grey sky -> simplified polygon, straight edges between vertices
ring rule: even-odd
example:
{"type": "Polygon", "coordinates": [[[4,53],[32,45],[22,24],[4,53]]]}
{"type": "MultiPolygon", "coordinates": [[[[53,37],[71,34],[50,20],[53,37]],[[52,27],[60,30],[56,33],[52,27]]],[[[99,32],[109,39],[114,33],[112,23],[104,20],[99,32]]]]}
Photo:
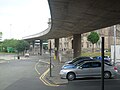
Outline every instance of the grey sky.
{"type": "Polygon", "coordinates": [[[25,36],[26,36],[40,32],[46,29],[48,26],[47,21],[48,23],[48,18],[50,18],[50,15],[49,8],[47,0],[0,0],[0,32],[3,32],[3,39],[13,38],[20,39],[25,36]]]}

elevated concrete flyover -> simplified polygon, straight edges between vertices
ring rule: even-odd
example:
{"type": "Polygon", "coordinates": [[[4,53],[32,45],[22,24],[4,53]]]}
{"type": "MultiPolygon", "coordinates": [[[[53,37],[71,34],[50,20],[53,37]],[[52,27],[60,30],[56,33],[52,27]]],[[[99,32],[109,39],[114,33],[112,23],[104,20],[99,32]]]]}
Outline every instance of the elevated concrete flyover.
{"type": "Polygon", "coordinates": [[[53,38],[57,38],[64,37],[75,34],[80,34],[91,31],[102,28],[114,25],[120,23],[120,0],[48,0],[49,6],[50,6],[51,18],[51,27],[50,27],[44,31],[39,33],[38,34],[29,36],[25,38],[25,37],[22,39],[28,39],[33,37],[34,38],[46,39],[53,38]]]}
{"type": "MultiPolygon", "coordinates": [[[[75,39],[79,37],[81,37],[76,35],[91,31],[102,28],[114,25],[120,23],[120,0],[48,0],[49,6],[50,6],[51,18],[51,26],[50,28],[46,30],[46,33],[40,34],[40,33],[35,36],[33,34],[33,37],[24,38],[22,38],[27,40],[34,39],[38,39],[36,38],[43,39],[49,39],[56,38],[65,37],[73,35],[73,37],[75,41],[75,43],[74,43],[74,40],[73,43],[75,46],[75,47],[79,47],[79,45],[76,41],[79,41],[75,39]]],[[[78,53],[77,57],[79,54],[81,49],[80,48],[76,48],[75,52],[79,52],[78,53]]]]}

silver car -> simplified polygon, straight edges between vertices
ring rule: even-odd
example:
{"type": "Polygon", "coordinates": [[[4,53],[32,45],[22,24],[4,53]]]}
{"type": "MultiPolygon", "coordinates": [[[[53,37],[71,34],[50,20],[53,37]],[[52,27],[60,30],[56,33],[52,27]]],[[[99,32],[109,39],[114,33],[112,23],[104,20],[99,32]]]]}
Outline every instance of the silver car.
{"type": "MultiPolygon", "coordinates": [[[[91,77],[100,77],[101,75],[101,62],[96,60],[94,61],[85,61],[76,66],[77,67],[71,68],[63,69],[60,71],[60,75],[62,79],[63,78],[70,80],[74,80],[76,78],[91,77]]],[[[105,63],[104,68],[104,78],[107,79],[108,79],[115,76],[117,73],[117,68],[108,63],[105,63]]]]}

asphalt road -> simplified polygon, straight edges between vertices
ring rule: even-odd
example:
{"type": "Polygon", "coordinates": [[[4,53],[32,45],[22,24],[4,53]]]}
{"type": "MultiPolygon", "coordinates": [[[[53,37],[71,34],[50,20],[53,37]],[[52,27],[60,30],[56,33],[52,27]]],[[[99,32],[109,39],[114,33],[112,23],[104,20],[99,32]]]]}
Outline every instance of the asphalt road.
{"type": "MultiPolygon", "coordinates": [[[[39,80],[39,76],[36,72],[35,69],[35,65],[38,61],[40,59],[36,58],[31,58],[33,59],[19,60],[15,60],[4,62],[5,63],[0,63],[0,90],[40,90],[40,88],[45,87],[47,87],[39,80]]],[[[41,69],[41,73],[43,73],[47,67],[46,66],[47,65],[41,64],[43,66],[45,67],[42,67],[41,69]]]]}
{"type": "MultiPolygon", "coordinates": [[[[31,58],[31,57],[24,60],[11,60],[0,63],[0,90],[56,90],[57,88],[58,87],[47,86],[39,79],[42,74],[48,69],[49,65],[46,63],[40,62],[40,64],[38,65],[37,64],[40,59],[38,58],[40,57],[33,57],[31,58]],[[39,70],[38,70],[40,74],[37,73],[35,69],[38,68],[37,69],[39,68],[39,70]],[[36,68],[35,68],[36,64],[37,66],[36,68]]],[[[60,85],[60,90],[62,89],[60,85]]]]}
{"type": "MultiPolygon", "coordinates": [[[[68,83],[70,84],[67,85],[67,89],[71,90],[75,90],[73,89],[78,90],[101,90],[101,79],[90,79],[92,80],[89,79],[85,80],[87,79],[83,79],[81,80],[76,80],[68,83]]],[[[105,79],[104,90],[120,90],[120,80],[110,79],[112,80],[106,80],[105,79]]]]}
{"type": "MultiPolygon", "coordinates": [[[[58,86],[59,87],[47,86],[39,79],[40,75],[46,71],[49,66],[48,65],[48,64],[41,62],[38,67],[39,69],[40,74],[37,73],[35,69],[36,62],[37,64],[39,60],[39,58],[37,57],[32,57],[34,58],[29,58],[25,60],[15,60],[4,62],[5,63],[0,63],[0,90],[101,90],[101,80],[99,79],[81,79],[72,81],[67,84],[58,86]]],[[[112,79],[108,80],[105,80],[105,90],[120,90],[120,80],[118,79],[112,79]]]]}

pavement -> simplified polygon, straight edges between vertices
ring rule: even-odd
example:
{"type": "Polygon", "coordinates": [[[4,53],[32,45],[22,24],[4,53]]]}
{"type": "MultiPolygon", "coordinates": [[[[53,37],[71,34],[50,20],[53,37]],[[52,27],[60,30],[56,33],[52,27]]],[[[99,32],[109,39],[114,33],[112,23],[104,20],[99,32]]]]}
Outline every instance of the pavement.
{"type": "Polygon", "coordinates": [[[50,78],[50,74],[49,72],[46,76],[46,79],[53,83],[54,84],[58,85],[67,84],[68,82],[68,80],[66,79],[61,79],[59,73],[61,68],[63,64],[64,63],[59,63],[55,61],[54,62],[56,63],[52,64],[55,66],[52,68],[52,74],[50,78]]]}
{"type": "MultiPolygon", "coordinates": [[[[62,57],[62,61],[60,63],[58,60],[54,60],[53,56],[52,54],[51,61],[53,66],[51,70],[51,75],[50,77],[50,72],[48,72],[46,76],[45,75],[46,80],[53,84],[58,85],[67,84],[68,82],[68,80],[66,79],[61,79],[59,73],[61,69],[62,65],[63,67],[64,62],[68,60],[66,57],[62,57]]],[[[50,61],[50,57],[49,54],[42,54],[44,55],[40,56],[40,60],[46,61],[49,62],[50,61]]]]}
{"type": "MultiPolygon", "coordinates": [[[[8,54],[4,53],[6,54],[0,54],[0,61],[3,60],[14,60],[18,59],[18,56],[15,54],[8,54]]],[[[28,59],[26,57],[22,56],[20,56],[20,59],[28,59]]]]}

